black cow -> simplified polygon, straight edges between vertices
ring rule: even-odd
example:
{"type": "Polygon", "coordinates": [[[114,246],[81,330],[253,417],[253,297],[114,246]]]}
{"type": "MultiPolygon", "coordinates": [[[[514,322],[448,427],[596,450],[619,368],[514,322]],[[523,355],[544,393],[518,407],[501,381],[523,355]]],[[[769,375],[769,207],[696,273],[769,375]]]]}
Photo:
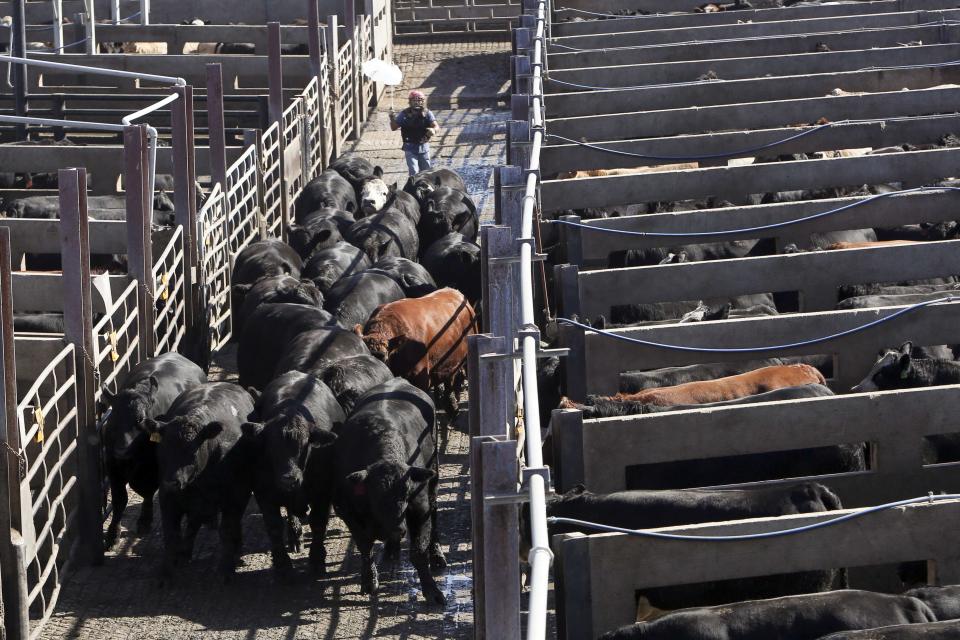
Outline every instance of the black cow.
{"type": "MultiPolygon", "coordinates": [[[[887,350],[878,360],[864,379],[850,390],[855,393],[960,384],[960,362],[951,359],[931,358],[917,358],[914,353],[915,348],[911,342],[906,342],[897,350],[887,350]]],[[[960,435],[951,433],[931,435],[924,438],[922,457],[924,464],[944,463],[960,460],[960,435]]]]}
{"type": "Polygon", "coordinates": [[[440,187],[447,187],[458,190],[463,193],[467,193],[467,188],[462,178],[455,172],[446,168],[436,168],[422,171],[408,178],[403,190],[416,198],[419,203],[425,204],[428,195],[440,187]]]}
{"type": "Polygon", "coordinates": [[[929,607],[915,598],[855,590],[843,590],[830,592],[733,603],[721,606],[686,609],[670,613],[654,621],[634,624],[602,635],[600,640],[676,640],[680,639],[715,640],[771,640],[775,638],[815,638],[837,631],[865,629],[900,624],[934,622],[935,618],[929,607]]]}
{"type": "Polygon", "coordinates": [[[709,363],[676,367],[669,367],[644,371],[634,371],[622,372],[619,376],[619,392],[633,393],[646,389],[679,385],[691,382],[711,380],[743,373],[765,367],[786,364],[783,359],[775,358],[736,362],[709,363]]]}
{"type": "Polygon", "coordinates": [[[356,324],[364,325],[372,313],[379,305],[405,298],[404,290],[389,276],[379,273],[365,271],[340,279],[326,294],[326,308],[341,327],[352,330],[356,324]]]}
{"type": "Polygon", "coordinates": [[[26,332],[39,333],[59,333],[61,334],[65,332],[63,313],[30,313],[14,312],[14,333],[26,332]]]}
{"type": "Polygon", "coordinates": [[[146,420],[142,428],[154,437],[159,437],[158,460],[160,475],[160,504],[165,546],[161,580],[170,579],[177,560],[190,560],[196,534],[201,524],[216,526],[218,514],[221,551],[219,568],[225,580],[232,576],[240,556],[241,540],[241,520],[253,488],[255,475],[252,471],[253,447],[243,445],[241,425],[249,419],[254,409],[251,397],[243,388],[231,383],[217,382],[193,387],[180,395],[161,421],[146,420]],[[186,537],[182,534],[181,525],[185,516],[187,520],[186,537]]]}
{"type": "Polygon", "coordinates": [[[306,305],[283,303],[261,305],[247,319],[244,333],[240,337],[237,353],[237,364],[240,384],[244,387],[264,388],[273,377],[273,372],[285,349],[300,334],[311,330],[325,328],[333,324],[332,316],[324,310],[306,305]]]}
{"type": "Polygon", "coordinates": [[[677,320],[689,313],[695,311],[705,302],[709,304],[729,304],[731,308],[741,309],[760,306],[767,307],[776,307],[773,295],[768,293],[736,296],[728,300],[684,301],[613,305],[610,310],[610,321],[612,325],[629,326],[634,326],[654,321],[677,320]]]}
{"type": "Polygon", "coordinates": [[[950,585],[937,587],[926,586],[909,590],[903,595],[915,597],[927,604],[934,613],[937,620],[953,620],[960,619],[960,585],[950,585]]]}
{"type": "Polygon", "coordinates": [[[298,224],[302,223],[308,214],[322,208],[330,208],[342,210],[353,214],[358,210],[356,195],[352,185],[333,169],[327,169],[307,184],[295,201],[295,220],[298,224]]]}
{"type": "Polygon", "coordinates": [[[913,357],[913,344],[907,341],[897,350],[887,350],[878,360],[864,379],[850,391],[854,393],[946,385],[960,384],[960,362],[942,359],[917,359],[913,357]]]}
{"type": "Polygon", "coordinates": [[[369,258],[358,248],[346,242],[340,242],[335,245],[322,250],[313,255],[304,267],[302,274],[313,281],[324,295],[342,278],[367,270],[371,265],[369,258]]]}
{"type": "Polygon", "coordinates": [[[331,389],[344,411],[348,414],[352,412],[358,398],[372,388],[388,381],[394,377],[388,366],[381,360],[369,354],[360,354],[332,361],[322,361],[318,367],[308,370],[311,374],[317,377],[331,389]]]}
{"type": "Polygon", "coordinates": [[[239,253],[235,259],[231,278],[233,307],[235,313],[242,308],[245,295],[259,279],[265,277],[283,275],[299,278],[303,264],[299,255],[288,245],[280,240],[272,238],[250,244],[239,253]]]}
{"type": "Polygon", "coordinates": [[[820,638],[817,640],[955,640],[960,637],[960,621],[945,621],[947,622],[919,623],[890,626],[866,630],[837,632],[820,638]]]}
{"type": "MultiPolygon", "coordinates": [[[[591,493],[580,486],[562,495],[547,497],[547,517],[561,517],[632,529],[647,529],[692,524],[830,511],[842,509],[840,499],[824,485],[810,482],[777,487],[728,490],[694,490],[624,491],[606,494],[591,493]]],[[[835,571],[813,571],[664,589],[645,589],[641,595],[652,609],[664,609],[716,605],[739,600],[766,598],[829,590],[837,576],[835,571]]],[[[529,547],[529,504],[521,506],[521,557],[525,557],[529,547]]],[[[549,526],[550,536],[565,533],[580,532],[589,534],[598,532],[574,524],[554,523],[549,526]]]]}
{"type": "Polygon", "coordinates": [[[753,253],[758,241],[754,240],[739,240],[725,243],[710,243],[663,247],[624,250],[611,253],[608,259],[610,268],[618,268],[660,265],[671,254],[678,255],[683,251],[687,256],[687,261],[694,262],[745,257],[753,253]]]}
{"type": "Polygon", "coordinates": [[[254,490],[271,544],[271,552],[274,568],[283,578],[289,578],[294,570],[283,543],[283,522],[279,507],[284,506],[289,514],[304,516],[309,505],[312,536],[309,564],[316,574],[325,574],[324,538],[332,497],[332,451],[329,447],[337,437],[332,432],[345,421],[346,416],[330,389],[314,376],[299,372],[288,372],[272,381],[257,399],[255,406],[259,422],[244,423],[243,428],[245,435],[256,443],[260,458],[257,464],[257,481],[254,490]]]}
{"type": "Polygon", "coordinates": [[[418,573],[422,591],[427,601],[444,606],[446,601],[431,573],[431,568],[444,568],[446,562],[439,545],[436,518],[436,499],[438,482],[435,431],[435,409],[429,395],[402,379],[396,378],[370,390],[358,400],[356,407],[340,431],[334,447],[337,482],[334,503],[337,513],[347,524],[361,557],[361,591],[367,595],[378,591],[378,578],[372,555],[374,542],[379,539],[385,542],[385,555],[395,558],[404,535],[409,533],[411,561],[418,573]]]}
{"type": "Polygon", "coordinates": [[[110,549],[116,541],[121,520],[127,505],[127,483],[143,500],[137,531],[138,535],[145,535],[149,530],[153,515],[153,496],[159,485],[159,479],[155,445],[142,430],[145,421],[165,414],[179,395],[186,390],[208,381],[202,369],[178,353],[168,353],[139,362],[125,376],[113,395],[105,385],[102,390],[102,399],[111,407],[103,429],[106,470],[110,484],[113,514],[104,539],[105,547],[110,549]]]}
{"type": "Polygon", "coordinates": [[[407,297],[417,298],[430,293],[438,289],[433,278],[423,265],[401,257],[388,257],[380,259],[373,267],[366,270],[370,273],[380,273],[391,277],[403,290],[407,297]]]}
{"type": "Polygon", "coordinates": [[[440,187],[428,194],[424,203],[418,228],[422,248],[426,249],[436,241],[451,232],[461,233],[469,242],[476,242],[480,223],[475,204],[465,192],[447,187],[440,187]]]}
{"type": "Polygon", "coordinates": [[[945,291],[941,290],[931,292],[894,295],[887,295],[883,294],[851,297],[839,302],[835,308],[841,310],[857,309],[892,306],[904,306],[941,299],[951,296],[960,296],[960,292],[951,290],[945,291]]]}
{"type": "Polygon", "coordinates": [[[388,206],[387,208],[359,220],[344,233],[344,239],[361,249],[370,259],[374,263],[384,257],[396,256],[416,259],[420,246],[415,222],[402,210],[388,206]]]}
{"type": "Polygon", "coordinates": [[[287,226],[287,236],[289,244],[305,262],[316,253],[343,241],[343,237],[337,220],[331,217],[323,219],[315,219],[305,225],[291,224],[287,226]]]}
{"type": "Polygon", "coordinates": [[[946,290],[951,289],[959,283],[956,276],[948,276],[940,278],[933,278],[885,284],[881,283],[871,283],[851,285],[842,285],[838,291],[838,299],[842,300],[853,297],[872,295],[923,292],[919,287],[930,287],[929,291],[946,290]],[[900,291],[892,291],[896,288],[900,291]]]}
{"type": "Polygon", "coordinates": [[[875,229],[878,240],[884,241],[889,240],[934,241],[956,239],[960,233],[960,223],[953,221],[942,221],[935,223],[923,223],[911,225],[906,225],[890,228],[879,228],[875,229]]]}
{"type": "Polygon", "coordinates": [[[324,220],[329,220],[334,222],[342,235],[356,220],[354,214],[346,211],[330,208],[321,208],[306,214],[294,224],[289,226],[296,229],[296,226],[309,226],[317,222],[324,220]]]}
{"type": "Polygon", "coordinates": [[[315,329],[301,333],[294,338],[280,354],[273,375],[278,376],[290,371],[311,372],[322,368],[325,364],[339,361],[345,358],[368,353],[362,339],[356,333],[337,327],[327,327],[322,329],[315,329]]]}
{"type": "Polygon", "coordinates": [[[371,177],[382,178],[383,172],[381,167],[375,166],[363,157],[353,153],[345,153],[335,160],[328,168],[337,172],[353,186],[355,190],[357,201],[361,203],[361,191],[364,181],[371,177]]]}
{"type": "Polygon", "coordinates": [[[298,279],[288,275],[280,275],[260,278],[245,295],[243,304],[234,320],[233,331],[238,336],[242,335],[247,320],[260,305],[267,304],[289,303],[300,304],[322,308],[324,299],[322,294],[311,280],[305,278],[298,279]]]}
{"type": "Polygon", "coordinates": [[[459,290],[475,308],[481,297],[480,250],[478,245],[465,239],[460,233],[453,232],[432,243],[422,257],[421,262],[432,276],[439,287],[450,287],[459,290]]]}

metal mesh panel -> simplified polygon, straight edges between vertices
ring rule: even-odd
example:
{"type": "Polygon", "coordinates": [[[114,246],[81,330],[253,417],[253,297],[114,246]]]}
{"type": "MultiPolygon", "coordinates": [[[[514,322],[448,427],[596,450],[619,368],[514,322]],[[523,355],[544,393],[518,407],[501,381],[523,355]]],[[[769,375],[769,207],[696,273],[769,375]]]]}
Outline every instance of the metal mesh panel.
{"type": "Polygon", "coordinates": [[[262,145],[260,152],[263,175],[265,215],[268,235],[279,237],[282,220],[282,189],[281,154],[283,150],[281,143],[281,130],[279,124],[274,122],[262,135],[262,145]]]}
{"type": "Polygon", "coordinates": [[[347,139],[353,130],[353,105],[354,75],[352,68],[352,42],[348,40],[340,48],[338,55],[338,61],[341,75],[338,79],[338,110],[340,121],[340,129],[339,134],[341,142],[347,139]]]}
{"type": "Polygon", "coordinates": [[[184,270],[184,255],[183,228],[177,225],[165,249],[155,261],[153,272],[155,287],[155,307],[156,355],[176,350],[186,332],[184,270]]]}
{"type": "Polygon", "coordinates": [[[23,540],[23,561],[25,565],[27,598],[30,614],[30,639],[39,637],[42,626],[52,613],[60,590],[62,574],[67,570],[76,545],[73,526],[78,510],[78,442],[79,434],[73,345],[68,345],[53,358],[26,392],[17,407],[20,465],[20,504],[19,525],[23,540]]]}
{"type": "MultiPolygon", "coordinates": [[[[357,25],[357,32],[356,36],[358,44],[358,48],[357,55],[358,65],[362,65],[365,61],[376,56],[374,51],[372,51],[373,23],[371,16],[363,15],[360,19],[357,25]]],[[[365,113],[371,99],[374,93],[374,84],[371,79],[359,72],[359,67],[356,74],[361,83],[362,108],[361,113],[365,113]]]]}
{"type": "MultiPolygon", "coordinates": [[[[259,232],[259,216],[264,215],[260,208],[258,190],[257,148],[250,145],[227,171],[226,201],[229,235],[228,239],[229,255],[236,255],[256,238],[259,232]]],[[[277,199],[279,202],[279,186],[275,186],[277,193],[277,199]]],[[[212,195],[207,201],[213,200],[212,195]]]]}
{"type": "MultiPolygon", "coordinates": [[[[308,140],[308,157],[306,161],[306,174],[303,179],[307,181],[319,174],[323,165],[323,140],[324,132],[321,125],[321,111],[322,107],[318,79],[314,77],[301,94],[306,126],[305,134],[308,140]]],[[[321,69],[321,73],[325,73],[325,69],[321,69]]]]}
{"type": "Polygon", "coordinates": [[[139,344],[137,281],[132,279],[120,295],[106,310],[103,317],[93,328],[94,361],[93,366],[98,382],[95,392],[95,399],[99,402],[101,398],[103,385],[116,393],[118,380],[138,362],[137,355],[139,344]]]}
{"type": "Polygon", "coordinates": [[[211,350],[216,351],[222,348],[230,339],[232,331],[232,323],[230,297],[230,246],[227,228],[227,211],[224,205],[224,198],[220,185],[216,184],[198,215],[197,224],[197,234],[200,266],[198,278],[202,288],[202,300],[206,307],[211,341],[211,350]]]}

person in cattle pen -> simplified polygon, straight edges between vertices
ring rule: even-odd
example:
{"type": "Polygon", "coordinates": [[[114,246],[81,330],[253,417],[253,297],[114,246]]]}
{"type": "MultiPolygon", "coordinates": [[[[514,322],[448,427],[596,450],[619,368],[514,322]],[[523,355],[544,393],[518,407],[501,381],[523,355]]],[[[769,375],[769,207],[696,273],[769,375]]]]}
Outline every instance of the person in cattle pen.
{"type": "Polygon", "coordinates": [[[391,130],[395,131],[400,128],[403,142],[402,148],[404,152],[409,174],[412,176],[431,167],[429,141],[439,130],[435,116],[426,106],[426,98],[422,92],[414,90],[408,95],[409,107],[397,114],[391,109],[389,113],[391,130]]]}

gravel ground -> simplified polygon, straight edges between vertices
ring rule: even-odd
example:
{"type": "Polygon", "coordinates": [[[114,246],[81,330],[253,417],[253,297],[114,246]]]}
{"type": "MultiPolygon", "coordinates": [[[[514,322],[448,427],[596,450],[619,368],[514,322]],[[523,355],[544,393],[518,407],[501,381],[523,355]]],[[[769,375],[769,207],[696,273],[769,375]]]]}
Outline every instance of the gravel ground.
{"type": "MultiPolygon", "coordinates": [[[[218,544],[215,531],[200,530],[194,560],[180,571],[176,585],[163,589],[157,587],[156,570],[163,546],[157,517],[152,533],[141,539],[132,534],[140,500],[133,493],[116,549],[107,554],[104,566],[80,568],[66,580],[54,615],[39,637],[47,639],[79,638],[100,640],[170,638],[238,639],[472,638],[471,566],[468,449],[464,412],[441,459],[441,480],[439,498],[441,536],[449,567],[437,581],[449,601],[444,611],[424,603],[406,549],[394,570],[381,566],[381,592],[374,600],[359,594],[359,562],[344,523],[333,519],[326,539],[329,577],[322,581],[304,579],[300,585],[279,585],[271,574],[267,540],[255,502],[251,501],[244,523],[244,558],[235,580],[225,586],[214,573],[218,544]]],[[[399,45],[394,53],[407,78],[405,86],[397,89],[395,105],[403,105],[407,88],[423,88],[444,132],[433,144],[436,165],[455,168],[465,178],[485,221],[492,219],[492,168],[503,162],[504,124],[510,114],[497,108],[495,95],[504,90],[509,47],[503,43],[479,42],[399,45]]],[[[398,132],[389,132],[385,112],[390,100],[386,97],[353,148],[382,166],[389,176],[402,182],[406,176],[398,132]]],[[[210,377],[230,381],[235,371],[232,347],[219,354],[210,377]]],[[[295,567],[306,569],[306,552],[293,555],[295,567]]]]}

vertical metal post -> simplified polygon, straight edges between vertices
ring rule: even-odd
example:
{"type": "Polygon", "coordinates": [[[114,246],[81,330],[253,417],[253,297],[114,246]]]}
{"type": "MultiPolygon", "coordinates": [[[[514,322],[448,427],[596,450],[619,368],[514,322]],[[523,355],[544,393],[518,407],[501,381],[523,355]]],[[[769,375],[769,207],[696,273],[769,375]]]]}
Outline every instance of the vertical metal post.
{"type": "Polygon", "coordinates": [[[24,607],[20,606],[22,598],[18,555],[13,536],[19,537],[21,508],[19,484],[20,480],[20,460],[16,454],[20,449],[17,410],[16,366],[14,342],[10,231],[8,227],[0,227],[0,404],[0,417],[4,422],[0,437],[4,450],[0,456],[0,529],[5,534],[0,537],[0,563],[3,567],[2,580],[2,594],[4,605],[4,617],[3,622],[9,637],[18,639],[26,635],[28,622],[24,607]]]}
{"type": "Polygon", "coordinates": [[[490,226],[486,228],[486,258],[487,269],[486,288],[483,292],[484,320],[489,332],[494,335],[507,337],[511,345],[516,335],[518,308],[516,303],[518,291],[516,291],[517,281],[512,278],[515,270],[508,260],[517,256],[514,232],[507,226],[490,226]]]}
{"type": "Polygon", "coordinates": [[[87,562],[98,565],[103,559],[101,478],[99,438],[96,426],[93,329],[86,186],[86,169],[60,169],[58,176],[60,212],[60,240],[63,265],[62,276],[64,296],[64,339],[74,345],[78,432],[78,477],[80,484],[79,534],[81,556],[87,562]]]}
{"type": "Polygon", "coordinates": [[[84,0],[86,15],[85,51],[89,55],[97,54],[96,33],[95,0],[84,0]]]}
{"type": "Polygon", "coordinates": [[[150,12],[150,0],[140,0],[140,24],[145,26],[150,24],[149,18],[150,12]]]}
{"type": "Polygon", "coordinates": [[[352,89],[351,101],[352,109],[352,122],[350,140],[359,140],[360,130],[360,105],[361,85],[359,74],[360,57],[358,51],[360,40],[357,36],[357,24],[354,0],[343,0],[344,12],[344,25],[347,32],[347,37],[351,42],[351,56],[348,62],[350,69],[341,71],[349,74],[352,79],[351,85],[352,89]]]}
{"type": "Polygon", "coordinates": [[[147,134],[145,125],[132,125],[124,129],[124,149],[125,163],[124,184],[126,195],[128,273],[138,281],[138,319],[140,354],[140,360],[154,356],[156,338],[155,331],[154,286],[152,268],[151,226],[153,198],[149,191],[147,134]]]}
{"type": "MultiPolygon", "coordinates": [[[[16,0],[13,2],[12,35],[11,50],[14,57],[26,57],[25,20],[25,0],[16,0]]],[[[11,73],[13,82],[15,98],[15,112],[17,116],[23,117],[27,115],[27,65],[12,65],[11,73]]],[[[16,124],[16,137],[20,140],[26,140],[26,124],[16,124]]]]}
{"type": "Polygon", "coordinates": [[[62,53],[63,45],[63,13],[62,0],[53,0],[52,4],[53,12],[53,41],[54,53],[62,53]]]}
{"type": "Polygon", "coordinates": [[[116,25],[120,23],[120,0],[110,0],[111,16],[111,20],[112,24],[116,25]]]}
{"type": "Polygon", "coordinates": [[[224,96],[222,70],[220,63],[206,64],[207,78],[207,114],[210,161],[209,172],[214,183],[220,183],[222,189],[226,192],[226,180],[227,168],[225,130],[224,96]]]}
{"type": "Polygon", "coordinates": [[[339,157],[340,147],[342,142],[341,135],[340,100],[339,93],[341,72],[339,62],[339,50],[338,17],[330,14],[327,19],[326,38],[326,45],[328,69],[330,74],[331,109],[330,124],[333,128],[331,158],[339,157]]]}
{"type": "Polygon", "coordinates": [[[177,224],[181,226],[184,252],[183,272],[184,276],[184,306],[185,326],[189,335],[193,338],[195,323],[195,308],[193,274],[198,272],[199,262],[196,241],[196,182],[191,161],[193,154],[191,145],[194,133],[192,116],[188,118],[189,107],[192,103],[192,87],[175,87],[174,91],[180,98],[171,105],[172,145],[174,176],[175,219],[177,224]]]}
{"type": "Polygon", "coordinates": [[[279,22],[270,22],[268,26],[268,50],[269,80],[269,118],[271,123],[276,122],[282,126],[283,100],[283,83],[281,49],[281,35],[279,22]]]}

